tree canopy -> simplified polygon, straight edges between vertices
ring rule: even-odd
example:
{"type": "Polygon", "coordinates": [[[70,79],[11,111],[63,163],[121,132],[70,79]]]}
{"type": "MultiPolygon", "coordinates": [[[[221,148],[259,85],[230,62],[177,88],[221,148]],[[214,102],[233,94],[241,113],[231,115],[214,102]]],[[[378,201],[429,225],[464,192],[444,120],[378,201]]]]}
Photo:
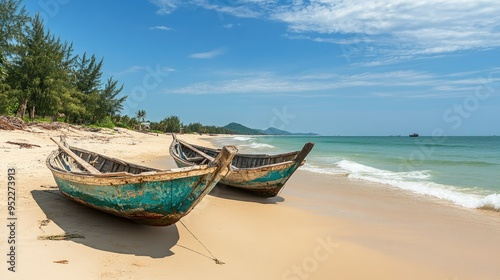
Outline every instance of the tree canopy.
{"type": "MultiPolygon", "coordinates": [[[[90,124],[109,127],[116,125],[130,128],[141,127],[141,122],[145,121],[147,115],[145,110],[139,110],[134,117],[120,115],[127,97],[121,94],[124,86],[112,77],[103,82],[103,69],[104,60],[97,58],[95,54],[74,54],[73,45],[53,34],[46,28],[42,19],[38,14],[32,17],[29,16],[21,0],[1,0],[0,5],[0,115],[16,115],[21,118],[33,120],[39,118],[49,119],[81,124],[90,124]]],[[[150,126],[152,130],[163,132],[210,133],[232,133],[229,130],[214,126],[204,126],[200,123],[183,124],[178,116],[169,116],[158,122],[151,122],[150,126]]]]}
{"type": "Polygon", "coordinates": [[[111,77],[103,84],[102,59],[98,60],[95,55],[75,55],[71,44],[54,35],[45,27],[42,18],[37,14],[31,19],[27,14],[21,0],[3,0],[0,4],[0,18],[1,22],[0,37],[0,114],[17,115],[17,117],[34,119],[38,117],[61,119],[68,122],[77,123],[96,124],[112,118],[120,112],[127,97],[120,94],[124,87],[111,77]]]}

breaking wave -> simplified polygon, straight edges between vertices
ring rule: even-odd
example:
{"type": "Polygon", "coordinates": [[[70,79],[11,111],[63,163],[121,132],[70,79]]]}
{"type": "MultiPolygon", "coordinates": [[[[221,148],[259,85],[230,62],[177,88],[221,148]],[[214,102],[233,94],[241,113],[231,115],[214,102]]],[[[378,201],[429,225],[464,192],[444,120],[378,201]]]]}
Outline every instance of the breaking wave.
{"type": "Polygon", "coordinates": [[[339,160],[333,166],[335,167],[321,167],[310,164],[304,165],[301,169],[320,174],[346,175],[350,178],[389,185],[401,189],[422,195],[426,195],[449,201],[457,205],[468,208],[486,209],[500,211],[500,193],[483,194],[473,193],[475,190],[440,184],[432,182],[432,175],[430,170],[421,170],[406,172],[397,172],[379,169],[348,160],[339,160]]]}

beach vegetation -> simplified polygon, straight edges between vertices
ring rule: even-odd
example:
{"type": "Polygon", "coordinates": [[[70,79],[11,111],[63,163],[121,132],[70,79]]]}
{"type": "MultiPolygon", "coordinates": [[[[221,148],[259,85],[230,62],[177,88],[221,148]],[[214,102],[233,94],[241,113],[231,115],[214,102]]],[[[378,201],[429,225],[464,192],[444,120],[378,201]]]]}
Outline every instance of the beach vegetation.
{"type": "Polygon", "coordinates": [[[145,110],[139,110],[136,112],[136,116],[139,121],[140,119],[140,122],[144,122],[145,120],[145,118],[147,114],[145,110]]]}
{"type": "Polygon", "coordinates": [[[177,116],[170,116],[165,118],[159,122],[152,122],[150,126],[151,130],[160,131],[163,133],[180,133],[182,124],[179,117],[177,116]]]}
{"type": "Polygon", "coordinates": [[[5,0],[0,3],[0,83],[0,115],[15,115],[20,118],[34,121],[40,118],[44,118],[78,124],[94,125],[110,127],[114,118],[120,113],[128,96],[121,95],[124,86],[112,77],[103,83],[103,59],[97,59],[95,55],[89,55],[85,52],[81,55],[74,54],[73,45],[51,33],[45,26],[39,13],[30,18],[21,0],[5,0]]]}
{"type": "Polygon", "coordinates": [[[131,129],[146,129],[163,133],[182,133],[237,134],[267,134],[262,131],[251,129],[239,124],[232,123],[224,127],[206,126],[198,122],[183,124],[178,116],[169,116],[158,122],[144,124],[147,114],[145,110],[138,110],[134,116],[121,115],[127,96],[122,94],[124,87],[113,76],[103,81],[103,69],[104,59],[88,53],[75,54],[72,43],[65,41],[51,32],[45,25],[39,13],[30,18],[22,0],[1,0],[0,8],[0,115],[16,116],[26,122],[50,122],[55,121],[83,125],[87,127],[104,127],[111,128],[115,126],[131,129]]]}
{"type": "Polygon", "coordinates": [[[97,123],[96,122],[96,126],[106,128],[113,128],[115,127],[115,123],[112,120],[110,116],[105,116],[102,120],[97,123]]]}
{"type": "Polygon", "coordinates": [[[54,121],[50,118],[46,117],[39,117],[37,118],[36,118],[32,121],[37,122],[50,123],[54,121]]]}

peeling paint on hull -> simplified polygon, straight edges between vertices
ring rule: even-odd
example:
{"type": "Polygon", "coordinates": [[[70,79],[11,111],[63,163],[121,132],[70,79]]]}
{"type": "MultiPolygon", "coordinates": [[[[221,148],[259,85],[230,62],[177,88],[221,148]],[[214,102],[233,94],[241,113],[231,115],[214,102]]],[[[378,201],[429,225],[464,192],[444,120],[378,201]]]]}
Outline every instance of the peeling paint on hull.
{"type": "Polygon", "coordinates": [[[167,226],[176,222],[181,218],[188,214],[191,209],[201,200],[202,194],[208,193],[216,184],[207,185],[201,178],[201,176],[191,177],[168,181],[150,182],[116,185],[91,185],[79,183],[61,179],[55,175],[54,177],[62,193],[73,200],[84,205],[118,216],[130,219],[138,223],[143,224],[157,226],[167,226]]]}
{"type": "MultiPolygon", "coordinates": [[[[268,198],[277,196],[288,180],[298,167],[297,165],[291,162],[289,164],[276,166],[264,169],[257,170],[245,169],[237,169],[230,172],[227,176],[220,180],[220,184],[245,190],[261,197],[268,198]]],[[[176,160],[174,159],[179,167],[187,167],[192,166],[176,160]]]]}
{"type": "MultiPolygon", "coordinates": [[[[298,168],[305,163],[305,158],[312,149],[315,143],[306,143],[301,151],[295,151],[283,154],[271,155],[249,154],[237,154],[232,161],[231,172],[225,177],[220,180],[221,184],[241,189],[248,191],[262,197],[272,197],[277,196],[284,186],[287,181],[298,168]]],[[[179,140],[173,135],[174,138],[169,150],[171,156],[179,167],[183,167],[196,166],[208,156],[216,156],[221,150],[191,145],[183,141],[179,140]]]]}
{"type": "Polygon", "coordinates": [[[166,170],[159,170],[133,164],[92,152],[73,147],[65,148],[60,149],[53,152],[47,158],[46,165],[50,169],[61,192],[69,198],[81,204],[118,216],[130,219],[138,223],[155,226],[168,226],[178,221],[192,210],[215,186],[228,172],[231,161],[237,152],[236,148],[231,146],[225,147],[220,155],[207,165],[203,165],[185,168],[166,170]],[[84,167],[86,161],[92,168],[84,167]]]}
{"type": "Polygon", "coordinates": [[[261,197],[273,197],[279,194],[279,193],[287,181],[299,166],[293,164],[290,166],[283,166],[283,168],[276,169],[267,171],[267,170],[256,172],[258,171],[238,170],[234,171],[220,181],[220,183],[229,186],[246,190],[255,194],[261,197]]]}

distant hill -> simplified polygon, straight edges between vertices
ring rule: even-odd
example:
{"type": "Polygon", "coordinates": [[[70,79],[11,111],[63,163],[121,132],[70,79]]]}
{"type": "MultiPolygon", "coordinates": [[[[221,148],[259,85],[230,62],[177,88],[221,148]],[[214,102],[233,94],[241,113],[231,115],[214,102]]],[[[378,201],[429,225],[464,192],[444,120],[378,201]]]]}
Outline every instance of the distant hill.
{"type": "Polygon", "coordinates": [[[270,127],[265,130],[262,130],[249,128],[245,126],[238,123],[233,122],[223,127],[223,128],[231,131],[235,134],[254,135],[312,135],[319,135],[315,133],[294,133],[279,129],[274,127],[270,127]]]}
{"type": "Polygon", "coordinates": [[[256,129],[252,129],[240,124],[236,123],[233,122],[223,127],[224,128],[231,131],[235,134],[252,135],[264,135],[264,133],[256,129]]]}
{"type": "Polygon", "coordinates": [[[278,129],[273,127],[271,127],[264,130],[263,129],[263,133],[269,135],[292,135],[292,133],[287,131],[278,129]]]}
{"type": "Polygon", "coordinates": [[[262,131],[264,133],[267,135],[288,135],[301,136],[299,135],[310,136],[318,135],[320,134],[312,133],[294,133],[276,128],[275,127],[271,127],[267,129],[262,131]]]}

